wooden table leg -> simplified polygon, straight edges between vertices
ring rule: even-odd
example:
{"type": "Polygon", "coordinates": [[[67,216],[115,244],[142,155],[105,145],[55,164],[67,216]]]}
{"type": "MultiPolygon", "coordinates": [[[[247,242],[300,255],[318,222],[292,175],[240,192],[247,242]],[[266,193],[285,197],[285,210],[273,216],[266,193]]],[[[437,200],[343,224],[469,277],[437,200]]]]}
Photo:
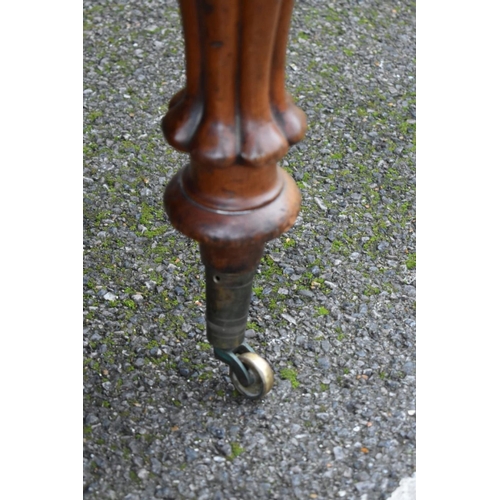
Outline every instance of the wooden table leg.
{"type": "Polygon", "coordinates": [[[190,155],[190,162],[171,179],[164,193],[164,206],[170,220],[176,229],[199,242],[201,257],[206,269],[206,315],[208,340],[213,345],[216,357],[230,366],[233,383],[240,392],[250,398],[261,398],[271,389],[273,382],[272,369],[244,341],[254,273],[263,254],[265,242],[277,237],[292,226],[299,212],[301,196],[295,182],[277,163],[286,153],[289,146],[302,138],[306,128],[305,113],[295,106],[285,90],[285,69],[286,47],[293,0],[179,0],[185,40],[186,70],[186,86],[171,99],[168,111],[162,121],[162,129],[169,144],[190,155]]]}

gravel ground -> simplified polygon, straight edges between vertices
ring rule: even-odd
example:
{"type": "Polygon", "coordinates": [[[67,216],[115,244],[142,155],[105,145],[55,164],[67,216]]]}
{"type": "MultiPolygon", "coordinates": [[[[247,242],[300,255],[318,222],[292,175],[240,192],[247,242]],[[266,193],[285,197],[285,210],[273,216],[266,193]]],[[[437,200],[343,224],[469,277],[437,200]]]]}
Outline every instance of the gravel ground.
{"type": "Polygon", "coordinates": [[[224,365],[214,359],[205,337],[203,268],[196,243],[175,231],[164,216],[161,199],[166,182],[188,159],[164,143],[159,124],[171,96],[184,85],[183,43],[177,6],[174,1],[84,1],[84,499],[153,499],[387,499],[403,479],[415,473],[415,264],[415,2],[391,0],[296,1],[288,50],[288,89],[308,117],[308,136],[290,151],[281,164],[295,177],[303,196],[302,212],[292,230],[268,244],[254,286],[247,335],[249,343],[273,366],[276,382],[264,401],[250,402],[235,393],[224,365]]]}

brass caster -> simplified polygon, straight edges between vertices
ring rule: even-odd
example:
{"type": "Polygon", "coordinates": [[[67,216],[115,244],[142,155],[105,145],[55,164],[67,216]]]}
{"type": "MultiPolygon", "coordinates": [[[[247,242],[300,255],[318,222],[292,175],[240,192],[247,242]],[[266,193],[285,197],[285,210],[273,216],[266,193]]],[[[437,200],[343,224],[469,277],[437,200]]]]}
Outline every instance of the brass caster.
{"type": "Polygon", "coordinates": [[[245,352],[237,355],[240,361],[241,361],[248,371],[253,383],[245,387],[238,379],[234,371],[230,369],[230,378],[236,389],[239,392],[248,399],[259,399],[264,397],[272,388],[274,381],[273,371],[267,361],[255,353],[251,352],[245,352]]]}

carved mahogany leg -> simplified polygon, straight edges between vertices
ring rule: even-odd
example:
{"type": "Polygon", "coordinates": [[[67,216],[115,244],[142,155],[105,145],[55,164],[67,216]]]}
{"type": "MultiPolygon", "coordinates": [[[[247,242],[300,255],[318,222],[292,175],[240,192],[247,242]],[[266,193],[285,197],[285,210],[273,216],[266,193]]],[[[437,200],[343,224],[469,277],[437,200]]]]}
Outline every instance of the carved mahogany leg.
{"type": "Polygon", "coordinates": [[[167,140],[172,146],[190,154],[190,162],[170,180],[164,195],[164,205],[170,221],[179,231],[199,242],[202,261],[206,268],[207,336],[214,349],[216,357],[230,366],[232,379],[237,389],[248,398],[261,398],[271,389],[273,382],[272,369],[244,341],[254,274],[263,254],[265,242],[277,237],[292,226],[299,212],[301,196],[295,182],[277,163],[286,153],[289,145],[299,141],[303,137],[306,127],[305,114],[293,104],[285,89],[285,69],[286,43],[294,0],[179,0],[185,40],[186,66],[186,87],[171,99],[168,111],[162,121],[162,129],[167,140]]]}

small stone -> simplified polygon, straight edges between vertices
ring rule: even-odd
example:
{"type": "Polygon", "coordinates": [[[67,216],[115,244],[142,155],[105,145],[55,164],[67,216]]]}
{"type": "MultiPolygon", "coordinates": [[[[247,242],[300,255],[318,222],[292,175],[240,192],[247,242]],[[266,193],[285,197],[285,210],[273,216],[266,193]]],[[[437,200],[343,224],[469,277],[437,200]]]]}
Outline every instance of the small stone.
{"type": "Polygon", "coordinates": [[[311,298],[314,298],[315,295],[314,294],[312,291],[302,289],[298,291],[298,294],[311,298]]]}
{"type": "Polygon", "coordinates": [[[226,435],[225,429],[216,427],[209,427],[208,429],[216,438],[221,439],[225,439],[225,435],[226,435]]]}
{"type": "Polygon", "coordinates": [[[229,430],[229,434],[230,433],[232,437],[237,437],[240,431],[240,427],[238,426],[231,426],[229,430]]]}
{"type": "Polygon", "coordinates": [[[322,358],[318,358],[318,364],[322,370],[323,369],[326,370],[330,369],[331,365],[329,359],[325,357],[320,357],[322,358]]]}
{"type": "Polygon", "coordinates": [[[337,446],[333,448],[334,455],[336,460],[343,460],[345,457],[345,455],[342,447],[338,446],[337,446]]]}
{"type": "Polygon", "coordinates": [[[383,241],[377,246],[377,249],[380,251],[384,251],[388,249],[389,248],[389,244],[387,242],[383,241]]]}
{"type": "Polygon", "coordinates": [[[168,487],[164,487],[155,493],[155,497],[161,498],[164,499],[170,499],[168,500],[174,499],[177,497],[177,493],[175,491],[168,487]]]}
{"type": "Polygon", "coordinates": [[[334,474],[334,473],[333,469],[328,469],[327,471],[323,473],[323,477],[328,478],[332,478],[334,474]]]}
{"type": "Polygon", "coordinates": [[[322,200],[317,197],[315,197],[314,200],[316,202],[320,209],[327,211],[328,209],[326,205],[324,204],[322,200]]]}
{"type": "Polygon", "coordinates": [[[231,446],[223,441],[220,441],[216,443],[216,447],[221,454],[225,456],[229,456],[232,454],[232,450],[231,446]]]}
{"type": "Polygon", "coordinates": [[[415,410],[408,410],[408,412],[407,412],[409,416],[413,416],[417,413],[416,412],[415,410]]]}
{"type": "Polygon", "coordinates": [[[94,414],[90,414],[86,416],[85,423],[88,425],[93,425],[99,422],[99,418],[94,414]]]}
{"type": "Polygon", "coordinates": [[[109,301],[113,301],[117,299],[117,296],[114,294],[110,292],[107,292],[103,297],[104,299],[109,301]]]}
{"type": "Polygon", "coordinates": [[[332,419],[328,413],[317,413],[316,416],[319,419],[325,422],[326,422],[332,419]]]}
{"type": "Polygon", "coordinates": [[[137,303],[142,301],[143,300],[143,296],[140,294],[136,294],[132,296],[132,299],[137,303]]]}
{"type": "Polygon", "coordinates": [[[307,341],[307,337],[303,335],[297,335],[296,339],[295,340],[295,344],[298,345],[302,345],[306,343],[307,341]]]}
{"type": "Polygon", "coordinates": [[[149,472],[145,469],[143,468],[138,471],[137,476],[141,479],[147,479],[149,476],[149,472]]]}
{"type": "Polygon", "coordinates": [[[405,374],[410,375],[414,375],[416,371],[416,366],[414,362],[410,361],[407,361],[403,366],[403,370],[405,374]]]}
{"type": "Polygon", "coordinates": [[[161,473],[162,467],[161,462],[157,459],[153,457],[151,459],[151,465],[152,469],[151,469],[154,474],[158,475],[161,473]]]}
{"type": "Polygon", "coordinates": [[[362,493],[367,492],[373,490],[374,486],[374,484],[368,481],[361,481],[354,484],[359,493],[362,493]]]}
{"type": "Polygon", "coordinates": [[[137,358],[134,362],[134,366],[138,368],[142,368],[140,367],[144,366],[145,362],[144,358],[137,358]]]}
{"type": "Polygon", "coordinates": [[[189,463],[193,461],[198,457],[198,451],[189,447],[188,447],[185,449],[186,461],[189,463]]]}
{"type": "Polygon", "coordinates": [[[282,313],[281,316],[289,322],[294,325],[297,325],[297,323],[295,319],[293,317],[286,313],[282,313]]]}

